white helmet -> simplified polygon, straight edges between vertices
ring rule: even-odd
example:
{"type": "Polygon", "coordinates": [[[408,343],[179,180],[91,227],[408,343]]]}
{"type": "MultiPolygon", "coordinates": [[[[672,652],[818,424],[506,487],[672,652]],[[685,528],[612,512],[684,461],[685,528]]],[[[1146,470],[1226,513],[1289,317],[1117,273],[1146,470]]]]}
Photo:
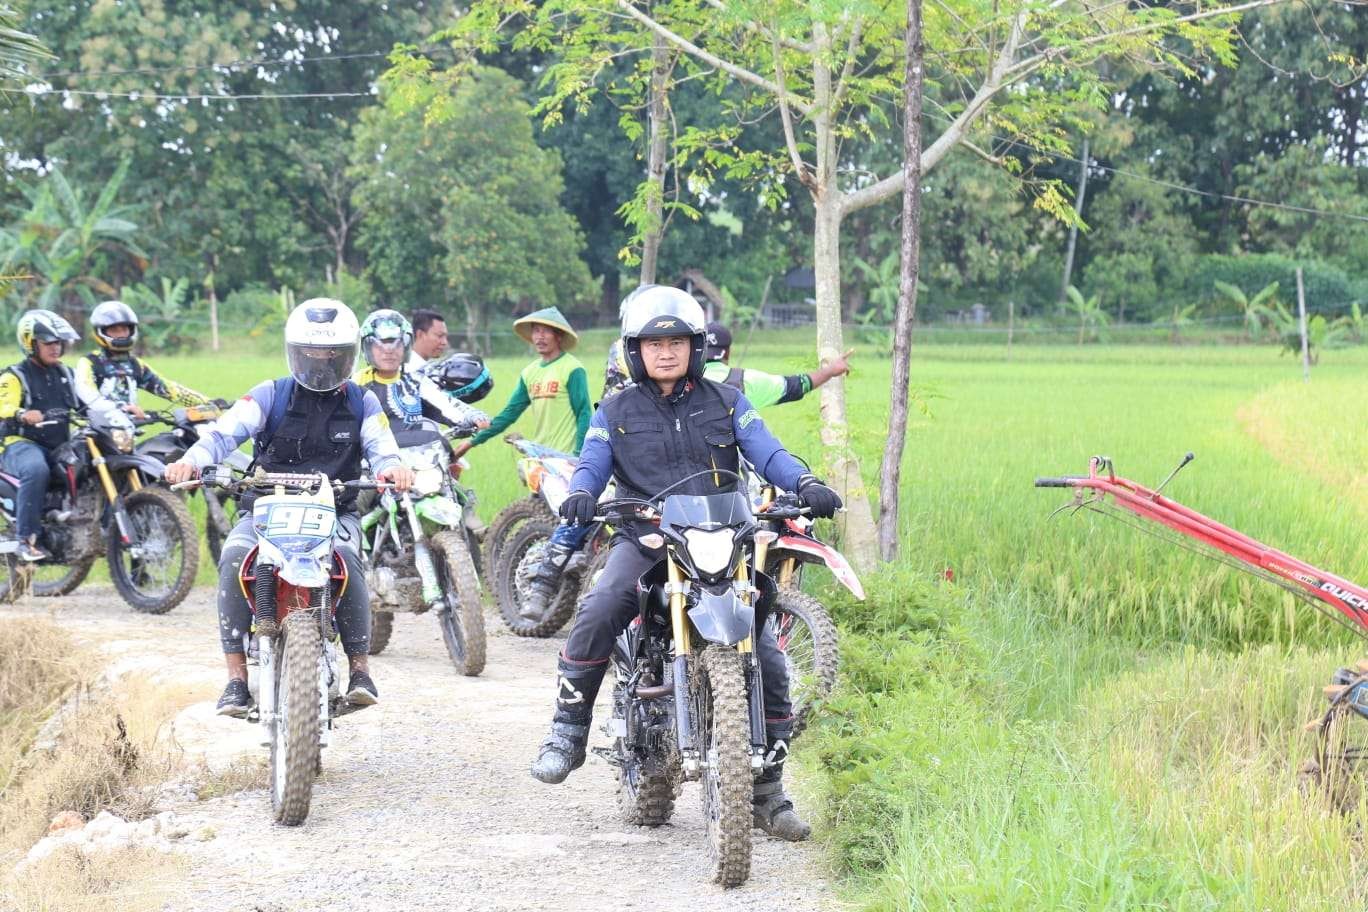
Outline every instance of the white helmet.
{"type": "Polygon", "coordinates": [[[642,338],[688,336],[691,340],[691,353],[688,375],[696,377],[701,376],[704,362],[706,317],[697,300],[690,294],[674,286],[642,285],[627,296],[621,304],[621,335],[631,378],[638,384],[644,383],[647,377],[640,353],[640,342],[642,338]]]}
{"type": "Polygon", "coordinates": [[[289,315],[285,328],[287,366],[296,382],[308,389],[319,392],[329,392],[341,386],[353,374],[359,349],[359,325],[354,313],[343,302],[326,298],[313,298],[300,303],[289,315]]]}
{"type": "Polygon", "coordinates": [[[119,300],[110,300],[98,304],[91,313],[90,320],[98,344],[105,348],[118,352],[128,352],[134,347],[138,329],[138,317],[131,307],[119,300]],[[120,324],[128,325],[131,331],[128,336],[121,338],[111,338],[106,333],[107,328],[120,324]]]}

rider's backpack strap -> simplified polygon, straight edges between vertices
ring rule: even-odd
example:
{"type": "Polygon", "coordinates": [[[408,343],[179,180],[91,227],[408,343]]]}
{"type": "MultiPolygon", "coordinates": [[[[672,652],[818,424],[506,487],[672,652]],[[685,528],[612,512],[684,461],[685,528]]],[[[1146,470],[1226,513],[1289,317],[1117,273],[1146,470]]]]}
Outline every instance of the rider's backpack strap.
{"type": "Polygon", "coordinates": [[[731,367],[723,381],[724,384],[736,388],[744,393],[744,369],[737,367],[731,367]]]}

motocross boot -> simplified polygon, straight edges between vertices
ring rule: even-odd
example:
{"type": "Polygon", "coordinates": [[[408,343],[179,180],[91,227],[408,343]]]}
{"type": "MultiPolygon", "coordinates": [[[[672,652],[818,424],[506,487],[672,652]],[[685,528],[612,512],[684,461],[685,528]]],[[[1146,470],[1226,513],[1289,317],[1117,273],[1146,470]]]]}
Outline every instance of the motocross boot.
{"type": "Polygon", "coordinates": [[[560,587],[563,572],[575,552],[564,545],[552,542],[547,545],[543,558],[529,582],[525,597],[520,608],[519,615],[524,620],[538,622],[544,618],[560,587]]]}
{"type": "Polygon", "coordinates": [[[772,836],[788,841],[802,841],[809,837],[812,828],[797,813],[790,798],[784,793],[782,783],[783,766],[788,753],[788,742],[791,736],[791,723],[771,723],[766,724],[767,744],[766,767],[753,787],[753,822],[755,827],[772,836]]]}
{"type": "Polygon", "coordinates": [[[606,671],[606,664],[586,667],[572,664],[562,658],[558,665],[559,678],[556,710],[550,732],[539,748],[539,753],[531,768],[532,777],[549,784],[557,784],[564,781],[572,771],[584,764],[593,704],[606,671]]]}

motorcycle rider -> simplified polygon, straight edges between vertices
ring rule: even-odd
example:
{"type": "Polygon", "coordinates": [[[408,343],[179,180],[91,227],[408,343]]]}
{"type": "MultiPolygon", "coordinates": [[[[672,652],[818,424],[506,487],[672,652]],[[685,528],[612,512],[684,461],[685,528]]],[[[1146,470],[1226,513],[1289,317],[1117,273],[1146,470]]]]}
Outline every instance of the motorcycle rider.
{"type": "Polygon", "coordinates": [[[163,379],[143,361],[132,354],[137,339],[138,317],[132,309],[122,301],[112,300],[99,303],[91,313],[89,320],[100,349],[79,360],[75,372],[76,389],[88,397],[102,395],[123,405],[126,411],[140,419],[147,417],[137,402],[137,390],[142,389],[180,406],[196,406],[210,404],[209,397],[173,381],[163,379]]]}
{"type": "Polygon", "coordinates": [[[84,410],[102,399],[98,391],[79,390],[70,368],[60,362],[68,346],[80,339],[66,319],[47,309],[26,311],[17,322],[17,341],[26,358],[0,372],[0,422],[6,427],[0,468],[19,479],[16,509],[16,532],[20,540],[16,556],[25,561],[40,561],[50,555],[36,544],[45,494],[50,480],[50,458],[53,450],[69,439],[69,416],[47,417],[52,410],[74,411],[84,410]]]}
{"type": "Polygon", "coordinates": [[[763,408],[776,404],[797,401],[834,378],[850,373],[848,361],[853,349],[829,361],[813,372],[782,376],[751,369],[733,368],[728,364],[732,341],[732,334],[722,323],[709,322],[706,327],[707,352],[703,376],[707,379],[733,386],[742,391],[756,408],[763,408]]]}
{"type": "MultiPolygon", "coordinates": [[[[354,314],[340,301],[316,297],[297,305],[284,326],[288,376],[256,385],[203,433],[198,442],[166,470],[165,481],[175,484],[196,477],[200,469],[219,462],[250,438],[254,441],[254,464],[268,472],[324,473],[329,479],[347,481],[360,478],[362,458],[367,460],[377,480],[389,482],[402,493],[413,481],[413,472],[402,465],[384,408],[374,393],[349,381],[358,354],[358,326],[354,314]]],[[[346,564],[349,582],[336,606],[337,627],[351,668],[346,698],[353,705],[368,706],[378,701],[378,690],[367,672],[371,614],[359,553],[361,533],[353,491],[343,491],[336,498],[338,530],[336,546],[346,564]]],[[[244,638],[252,623],[251,612],[238,580],[241,563],[257,541],[249,498],[244,498],[244,515],[222,544],[218,601],[221,642],[230,679],[218,703],[218,714],[241,717],[250,709],[244,638]]]]}
{"type": "Polygon", "coordinates": [[[361,353],[367,364],[353,378],[357,384],[374,392],[390,419],[401,427],[419,425],[426,419],[454,426],[464,424],[487,428],[490,419],[484,412],[446,394],[424,373],[408,369],[405,365],[414,336],[411,326],[403,315],[393,309],[380,309],[367,316],[360,329],[361,353]]]}
{"type": "MultiPolygon", "coordinates": [[[[594,515],[598,497],[612,476],[620,497],[647,498],[691,475],[713,469],[737,470],[742,455],[771,481],[796,494],[815,516],[830,517],[842,505],[837,493],[812,476],[780,445],[741,391],[702,378],[705,341],[703,312],[691,295],[673,287],[646,285],[631,294],[623,311],[622,338],[635,385],[602,404],[594,416],[561,515],[574,525],[588,524],[594,515]]],[[[558,662],[558,692],[551,730],[531,768],[532,775],[545,783],[559,783],[583,763],[594,701],[606,671],[615,639],[637,613],[637,580],[664,556],[639,544],[639,536],[654,528],[629,522],[614,539],[603,575],[581,606],[558,662]]],[[[803,840],[811,832],[782,790],[782,770],[792,729],[786,664],[771,630],[759,634],[756,646],[763,673],[769,765],[756,783],[753,798],[754,824],[766,832],[788,840],[803,840]]],[[[703,495],[736,490],[735,478],[711,473],[683,482],[672,493],[703,495]]]]}

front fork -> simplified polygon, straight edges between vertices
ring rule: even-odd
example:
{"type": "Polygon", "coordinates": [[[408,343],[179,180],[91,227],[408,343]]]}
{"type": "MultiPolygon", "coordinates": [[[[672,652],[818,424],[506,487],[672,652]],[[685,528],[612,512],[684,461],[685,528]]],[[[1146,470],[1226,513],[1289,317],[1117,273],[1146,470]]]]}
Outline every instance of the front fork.
{"type": "MultiPolygon", "coordinates": [[[[134,531],[103,454],[92,437],[85,438],[95,468],[114,517],[116,529],[122,544],[126,546],[134,545],[134,531]]],[[[128,474],[130,489],[139,490],[142,486],[136,470],[130,470],[128,474]]]]}
{"type": "Polygon", "coordinates": [[[442,600],[443,595],[432,554],[410,495],[405,492],[400,495],[400,502],[409,523],[414,545],[414,554],[415,566],[422,583],[424,602],[430,606],[442,600]]]}

